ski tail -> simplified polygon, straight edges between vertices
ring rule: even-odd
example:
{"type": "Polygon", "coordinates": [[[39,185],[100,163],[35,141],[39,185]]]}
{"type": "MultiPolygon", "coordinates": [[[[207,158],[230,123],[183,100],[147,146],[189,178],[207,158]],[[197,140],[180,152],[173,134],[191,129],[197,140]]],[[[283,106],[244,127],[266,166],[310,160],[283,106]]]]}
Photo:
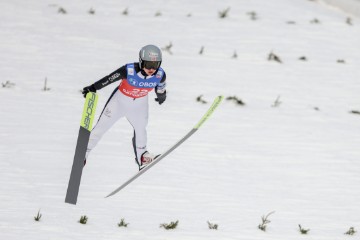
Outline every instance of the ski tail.
{"type": "Polygon", "coordinates": [[[107,194],[106,198],[111,196],[115,194],[128,185],[143,174],[152,167],[159,162],[178,147],[197,131],[210,117],[215,110],[219,105],[223,99],[223,96],[217,96],[214,101],[208,110],[203,116],[197,124],[182,138],[157,158],[151,163],[145,167],[143,168],[136,174],[123,184],[108,195],[107,194]]]}
{"type": "Polygon", "coordinates": [[[67,203],[73,204],[75,205],[77,201],[81,179],[83,166],[89,139],[95,114],[98,97],[96,93],[89,92],[86,96],[82,117],[80,124],[80,126],[74,158],[67,190],[65,201],[67,203]]]}

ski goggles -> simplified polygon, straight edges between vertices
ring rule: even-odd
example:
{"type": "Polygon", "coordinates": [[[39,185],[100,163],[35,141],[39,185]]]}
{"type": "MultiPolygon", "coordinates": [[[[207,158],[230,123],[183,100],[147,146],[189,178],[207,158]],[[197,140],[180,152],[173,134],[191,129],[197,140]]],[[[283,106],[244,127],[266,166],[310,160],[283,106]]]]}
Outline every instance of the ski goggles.
{"type": "Polygon", "coordinates": [[[147,69],[155,69],[155,70],[159,68],[161,63],[162,62],[156,61],[143,61],[143,67],[147,69]]]}

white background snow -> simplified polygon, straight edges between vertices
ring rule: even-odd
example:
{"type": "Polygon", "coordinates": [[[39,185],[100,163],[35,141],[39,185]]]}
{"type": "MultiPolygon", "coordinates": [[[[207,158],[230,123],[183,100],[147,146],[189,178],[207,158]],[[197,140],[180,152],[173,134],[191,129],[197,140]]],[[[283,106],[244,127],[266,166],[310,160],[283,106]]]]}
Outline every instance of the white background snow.
{"type": "MultiPolygon", "coordinates": [[[[350,227],[360,230],[360,115],[349,113],[360,110],[360,19],[320,1],[298,0],[272,0],[178,1],[174,0],[118,1],[51,1],[1,0],[0,5],[0,82],[6,86],[0,88],[0,239],[158,239],[266,239],[270,240],[309,239],[359,239],[360,233],[350,236],[344,234],[350,227]],[[160,107],[154,100],[154,93],[150,94],[150,116],[148,130],[148,149],[155,153],[162,153],[194,126],[217,95],[236,96],[245,102],[245,107],[226,100],[196,134],[152,169],[112,198],[103,198],[137,172],[131,141],[133,129],[125,119],[120,120],[104,137],[90,157],[84,170],[77,206],[63,203],[73,159],[84,99],[79,91],[128,62],[137,61],[139,48],[150,43],[164,47],[172,42],[172,55],[165,51],[162,65],[167,74],[168,99],[160,107]],[[266,232],[257,229],[262,217],[273,211],[266,232]],[[180,225],[174,230],[159,228],[160,224],[178,220],[180,225]],[[284,63],[266,60],[270,51],[279,56],[284,63]],[[217,13],[230,7],[228,18],[220,19],[217,13]],[[126,229],[116,226],[123,217],[129,225],[126,229]],[[306,236],[299,233],[299,224],[310,230],[306,236]],[[209,230],[207,221],[218,224],[218,230],[209,230]],[[77,222],[85,214],[89,219],[85,226],[77,222]],[[201,104],[195,100],[200,94],[209,104],[201,104]],[[39,209],[42,217],[39,223],[33,220],[39,209]],[[41,90],[47,77],[49,91],[41,90]],[[250,12],[256,12],[258,20],[251,20],[250,12]],[[279,96],[281,104],[277,107],[271,107],[279,96]],[[57,13],[61,6],[68,14],[57,13]],[[88,13],[91,7],[95,10],[94,16],[88,13]],[[129,15],[121,14],[127,7],[129,15]],[[345,22],[351,17],[352,26],[345,22]],[[231,58],[236,50],[238,58],[231,58]],[[198,54],[203,45],[204,54],[198,54]],[[305,55],[308,61],[299,61],[305,55]]],[[[117,83],[101,90],[97,116],[117,83]]]]}

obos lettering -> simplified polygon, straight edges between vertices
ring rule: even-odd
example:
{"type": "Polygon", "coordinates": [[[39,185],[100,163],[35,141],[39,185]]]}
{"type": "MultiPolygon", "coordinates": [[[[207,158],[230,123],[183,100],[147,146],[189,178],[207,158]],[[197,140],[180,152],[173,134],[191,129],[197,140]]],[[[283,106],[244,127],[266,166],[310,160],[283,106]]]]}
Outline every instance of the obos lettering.
{"type": "Polygon", "coordinates": [[[84,125],[86,129],[89,129],[89,126],[91,121],[90,117],[93,111],[95,99],[95,94],[90,94],[92,95],[90,99],[89,100],[86,111],[87,116],[86,114],[84,121],[84,125]]]}
{"type": "Polygon", "coordinates": [[[140,82],[139,85],[141,87],[155,87],[156,85],[156,83],[152,82],[140,82]]]}

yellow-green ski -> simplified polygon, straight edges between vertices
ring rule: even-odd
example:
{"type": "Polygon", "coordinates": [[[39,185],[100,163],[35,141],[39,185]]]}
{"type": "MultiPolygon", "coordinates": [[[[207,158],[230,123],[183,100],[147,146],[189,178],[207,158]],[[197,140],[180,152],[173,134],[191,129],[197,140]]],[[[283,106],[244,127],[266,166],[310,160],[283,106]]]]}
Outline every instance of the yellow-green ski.
{"type": "Polygon", "coordinates": [[[216,97],[213,103],[209,109],[204,115],[198,123],[194,128],[195,129],[199,129],[204,122],[208,119],[218,106],[221,102],[223,98],[223,96],[219,96],[217,97],[216,97]]]}
{"type": "Polygon", "coordinates": [[[98,98],[97,94],[92,92],[89,92],[86,96],[86,100],[84,106],[82,117],[80,125],[81,126],[89,131],[91,131],[94,118],[97,104],[98,98]]]}
{"type": "Polygon", "coordinates": [[[98,97],[96,93],[89,92],[86,96],[82,117],[80,124],[80,126],[74,158],[71,172],[67,190],[65,201],[67,203],[76,204],[78,196],[84,162],[87,148],[91,130],[92,130],[92,126],[95,115],[96,108],[97,102],[98,97]]]}

